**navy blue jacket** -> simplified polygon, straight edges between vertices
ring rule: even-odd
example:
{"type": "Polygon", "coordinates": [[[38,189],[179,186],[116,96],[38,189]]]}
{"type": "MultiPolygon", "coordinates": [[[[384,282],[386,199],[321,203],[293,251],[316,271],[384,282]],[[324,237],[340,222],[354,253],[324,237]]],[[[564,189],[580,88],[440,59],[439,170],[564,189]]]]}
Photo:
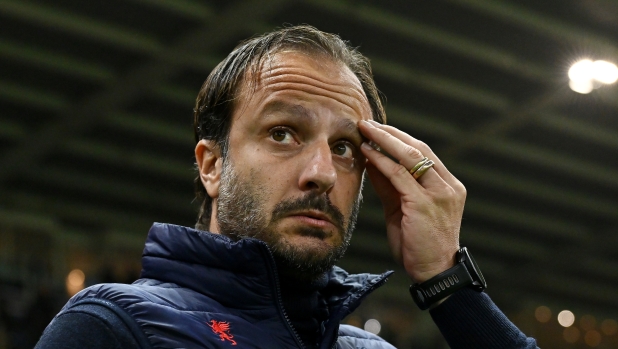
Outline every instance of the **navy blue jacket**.
{"type": "MultiPolygon", "coordinates": [[[[143,269],[141,278],[131,285],[119,284],[101,284],[87,288],[72,298],[63,309],[60,314],[93,299],[111,301],[110,310],[116,305],[134,319],[152,346],[158,348],[217,348],[231,347],[235,344],[243,348],[297,348],[302,346],[283,309],[274,259],[265,243],[254,239],[245,239],[234,242],[224,236],[168,224],[154,224],[150,231],[143,254],[143,269]]],[[[365,296],[385,282],[390,272],[379,275],[364,274],[350,275],[336,266],[330,271],[328,284],[322,292],[329,306],[330,316],[323,326],[321,348],[332,348],[336,342],[338,348],[394,348],[379,337],[351,326],[340,325],[340,321],[357,307],[365,296]]]]}
{"type": "MultiPolygon", "coordinates": [[[[48,327],[36,348],[145,348],[303,348],[283,309],[277,273],[272,255],[265,243],[254,239],[246,239],[234,242],[224,236],[173,225],[154,224],[150,231],[143,254],[142,278],[130,285],[120,284],[102,284],[87,288],[72,298],[48,327]]],[[[430,313],[452,348],[536,348],[535,341],[522,334],[499,310],[485,294],[466,289],[456,293],[430,313]]],[[[394,348],[379,337],[354,327],[340,324],[341,319],[353,311],[368,294],[384,283],[391,272],[380,275],[363,274],[351,275],[336,267],[330,271],[328,284],[321,292],[328,304],[330,317],[323,325],[320,348],[394,348]]]]}

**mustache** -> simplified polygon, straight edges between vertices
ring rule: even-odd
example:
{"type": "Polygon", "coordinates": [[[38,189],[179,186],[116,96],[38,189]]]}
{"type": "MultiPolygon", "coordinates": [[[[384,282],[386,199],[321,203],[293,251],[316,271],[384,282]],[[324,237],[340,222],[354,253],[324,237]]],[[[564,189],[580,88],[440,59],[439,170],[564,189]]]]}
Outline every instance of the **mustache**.
{"type": "Polygon", "coordinates": [[[304,210],[316,210],[326,214],[341,231],[344,231],[344,217],[340,210],[331,202],[326,193],[321,195],[314,192],[312,192],[300,198],[283,201],[277,204],[273,210],[272,217],[273,221],[284,217],[292,213],[304,210]]]}

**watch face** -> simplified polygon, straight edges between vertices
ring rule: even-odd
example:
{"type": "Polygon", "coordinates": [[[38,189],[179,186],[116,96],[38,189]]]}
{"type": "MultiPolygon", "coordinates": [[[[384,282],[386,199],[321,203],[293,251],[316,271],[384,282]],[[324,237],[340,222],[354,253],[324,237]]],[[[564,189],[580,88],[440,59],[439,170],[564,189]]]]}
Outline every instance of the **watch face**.
{"type": "Polygon", "coordinates": [[[464,256],[464,262],[468,268],[473,280],[473,287],[477,288],[480,291],[484,290],[487,286],[486,281],[479,267],[474,259],[468,251],[464,246],[461,250],[464,256]]]}

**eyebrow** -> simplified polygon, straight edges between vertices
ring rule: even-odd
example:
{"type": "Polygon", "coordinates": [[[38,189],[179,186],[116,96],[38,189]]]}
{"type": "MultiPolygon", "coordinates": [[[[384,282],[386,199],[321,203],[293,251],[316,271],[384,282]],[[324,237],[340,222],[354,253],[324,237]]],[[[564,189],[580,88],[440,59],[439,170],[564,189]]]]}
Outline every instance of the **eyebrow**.
{"type": "Polygon", "coordinates": [[[345,130],[348,131],[354,132],[358,132],[358,128],[356,123],[349,119],[345,118],[340,118],[337,122],[340,128],[345,130]]]}
{"type": "Polygon", "coordinates": [[[308,109],[303,106],[299,104],[293,104],[282,101],[272,101],[267,104],[264,109],[265,112],[289,111],[293,112],[292,114],[303,117],[309,119],[315,119],[315,115],[308,110],[308,109]]]}
{"type": "Polygon", "coordinates": [[[361,134],[358,128],[357,123],[349,119],[345,118],[342,118],[337,121],[338,127],[344,131],[349,137],[356,141],[361,142],[365,140],[365,139],[361,134]]]}
{"type": "MultiPolygon", "coordinates": [[[[292,115],[308,121],[314,121],[318,118],[314,113],[302,105],[281,101],[272,101],[267,104],[264,109],[267,113],[263,116],[268,117],[268,112],[290,111],[292,115]]],[[[364,141],[365,139],[360,132],[356,122],[346,118],[341,118],[336,121],[337,128],[345,133],[345,135],[353,140],[360,142],[364,141]]]]}

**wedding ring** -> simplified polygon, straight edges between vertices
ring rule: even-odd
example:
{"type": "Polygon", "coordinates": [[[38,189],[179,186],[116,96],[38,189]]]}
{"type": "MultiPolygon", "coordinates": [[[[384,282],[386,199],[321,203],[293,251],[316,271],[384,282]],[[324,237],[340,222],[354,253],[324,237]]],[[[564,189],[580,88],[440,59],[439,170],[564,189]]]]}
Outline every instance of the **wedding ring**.
{"type": "Polygon", "coordinates": [[[413,168],[409,170],[410,174],[413,174],[422,166],[428,161],[429,161],[427,157],[424,157],[423,159],[416,164],[413,168]]]}
{"type": "Polygon", "coordinates": [[[433,167],[434,163],[432,160],[429,160],[425,162],[413,173],[412,174],[414,179],[418,179],[419,178],[428,170],[432,167],[433,167]]]}

